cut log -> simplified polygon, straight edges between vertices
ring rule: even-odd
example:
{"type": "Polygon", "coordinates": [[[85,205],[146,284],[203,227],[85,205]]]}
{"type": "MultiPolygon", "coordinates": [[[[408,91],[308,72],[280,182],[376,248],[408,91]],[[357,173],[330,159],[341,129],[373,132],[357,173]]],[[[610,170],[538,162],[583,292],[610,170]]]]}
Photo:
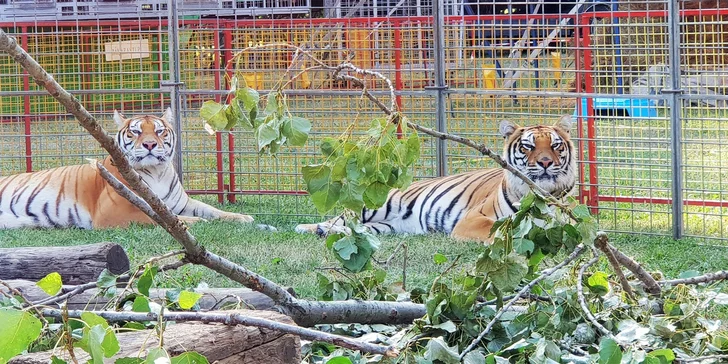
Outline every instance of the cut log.
{"type": "Polygon", "coordinates": [[[105,268],[114,274],[121,274],[128,271],[130,267],[128,256],[120,245],[113,243],[101,243],[97,244],[57,247],[0,248],[0,280],[22,279],[36,281],[41,279],[51,272],[58,272],[61,276],[64,284],[81,284],[96,281],[99,275],[105,268]]]}
{"type": "MultiPolygon", "coordinates": [[[[203,294],[198,303],[201,310],[209,310],[231,308],[253,308],[257,310],[271,310],[275,304],[268,296],[247,288],[207,288],[205,289],[196,289],[195,292],[203,294]]],[[[98,296],[98,289],[90,289],[79,294],[70,297],[67,304],[69,310],[103,310],[111,298],[98,296]]],[[[24,280],[7,280],[8,284],[19,291],[32,302],[39,302],[50,297],[33,282],[24,280]]],[[[159,301],[164,298],[168,289],[150,289],[150,297],[155,301],[159,301]]],[[[70,292],[75,286],[64,286],[61,292],[70,292]]],[[[9,292],[5,287],[0,286],[0,291],[9,292]]]]}
{"type": "MultiPolygon", "coordinates": [[[[241,326],[226,326],[222,324],[181,323],[177,324],[169,324],[164,331],[164,347],[172,357],[187,351],[195,351],[203,355],[212,363],[257,363],[277,364],[301,362],[300,341],[298,336],[280,333],[269,329],[241,326]]],[[[153,330],[117,333],[120,351],[107,361],[112,362],[119,358],[145,356],[147,351],[159,346],[158,337],[153,330]]],[[[53,354],[71,363],[68,353],[59,348],[55,353],[50,351],[29,354],[10,359],[9,364],[47,364],[53,354]]],[[[293,320],[282,314],[266,311],[243,311],[217,311],[221,313],[237,312],[248,316],[268,319],[294,325],[293,320]]],[[[77,348],[74,353],[79,362],[84,363],[90,359],[89,355],[77,348]]]]}

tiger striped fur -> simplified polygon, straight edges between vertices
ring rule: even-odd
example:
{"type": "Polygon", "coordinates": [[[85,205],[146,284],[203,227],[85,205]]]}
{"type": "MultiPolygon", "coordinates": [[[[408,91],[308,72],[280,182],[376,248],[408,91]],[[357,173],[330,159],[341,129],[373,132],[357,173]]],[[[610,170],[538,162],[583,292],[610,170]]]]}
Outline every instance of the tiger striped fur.
{"type": "MultiPolygon", "coordinates": [[[[125,227],[131,223],[152,224],[152,220],[115,191],[101,176],[94,163],[62,167],[0,178],[0,228],[5,229],[27,227],[47,227],[51,228],[74,227],[89,229],[125,227]]],[[[182,186],[172,162],[177,137],[171,124],[175,122],[171,110],[167,109],[162,118],[149,115],[125,118],[115,110],[114,119],[119,128],[115,138],[128,160],[144,181],[182,221],[189,222],[219,218],[247,223],[254,221],[251,216],[222,211],[199,201],[189,198],[182,186]]],[[[103,166],[120,180],[124,181],[109,156],[102,161],[103,166]]]]}
{"type": "MultiPolygon", "coordinates": [[[[422,234],[433,232],[444,232],[459,240],[491,241],[490,230],[496,220],[514,214],[517,210],[516,204],[530,189],[522,180],[501,168],[493,168],[474,171],[416,182],[403,191],[396,189],[391,191],[384,206],[376,210],[362,209],[362,223],[374,233],[399,233],[422,234]]],[[[574,188],[577,173],[574,147],[570,138],[571,116],[564,116],[553,126],[543,126],[520,127],[509,121],[502,121],[500,131],[506,141],[502,156],[508,163],[525,174],[539,186],[555,195],[565,195],[574,188]]],[[[341,231],[345,219],[341,216],[319,224],[301,224],[296,227],[296,231],[325,235],[332,231],[341,231]]]]}

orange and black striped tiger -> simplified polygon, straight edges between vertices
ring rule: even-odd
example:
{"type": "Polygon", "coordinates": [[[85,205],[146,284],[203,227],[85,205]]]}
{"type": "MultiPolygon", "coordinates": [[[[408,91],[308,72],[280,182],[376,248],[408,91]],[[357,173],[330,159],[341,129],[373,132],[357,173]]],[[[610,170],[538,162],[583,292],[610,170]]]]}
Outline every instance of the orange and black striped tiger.
{"type": "MultiPolygon", "coordinates": [[[[28,227],[75,227],[91,229],[127,226],[131,223],[154,223],[149,217],[118,194],[101,176],[95,164],[84,164],[20,174],[0,178],[0,229],[28,227]]],[[[172,162],[177,137],[172,126],[174,117],[168,108],[162,117],[148,115],[126,118],[116,111],[113,117],[119,128],[115,138],[128,160],[144,181],[182,221],[189,222],[219,218],[248,223],[253,221],[252,216],[222,211],[199,201],[189,198],[182,186],[172,162]]],[[[120,180],[124,181],[109,156],[102,162],[104,167],[120,180]]]]}
{"type": "MultiPolygon", "coordinates": [[[[530,188],[521,180],[502,168],[493,168],[474,171],[416,182],[403,191],[397,189],[391,190],[384,206],[375,210],[363,209],[361,217],[362,223],[375,233],[399,233],[422,234],[430,232],[445,232],[457,239],[490,242],[490,229],[496,220],[514,214],[517,210],[516,205],[530,188]]],[[[564,195],[570,192],[575,186],[577,172],[574,147],[570,139],[571,116],[563,116],[554,126],[542,126],[520,127],[509,121],[503,121],[500,126],[500,132],[506,141],[502,156],[508,163],[525,174],[539,186],[555,195],[564,195]]],[[[322,223],[297,225],[296,231],[327,235],[331,229],[337,230],[344,225],[344,218],[338,217],[322,223]]]]}

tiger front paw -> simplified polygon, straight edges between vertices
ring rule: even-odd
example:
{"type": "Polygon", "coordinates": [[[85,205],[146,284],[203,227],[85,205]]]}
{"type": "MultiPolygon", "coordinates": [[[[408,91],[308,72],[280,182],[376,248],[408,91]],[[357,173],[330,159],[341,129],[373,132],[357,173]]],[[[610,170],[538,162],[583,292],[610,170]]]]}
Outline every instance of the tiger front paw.
{"type": "Polygon", "coordinates": [[[224,220],[233,221],[244,223],[251,223],[255,220],[252,216],[248,215],[233,213],[232,213],[225,215],[223,218],[224,220]]]}

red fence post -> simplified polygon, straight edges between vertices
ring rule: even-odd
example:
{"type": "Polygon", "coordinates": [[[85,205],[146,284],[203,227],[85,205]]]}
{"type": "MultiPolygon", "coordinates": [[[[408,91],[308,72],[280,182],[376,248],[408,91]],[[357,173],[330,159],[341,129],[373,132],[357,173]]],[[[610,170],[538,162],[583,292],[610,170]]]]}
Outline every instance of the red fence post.
{"type": "MultiPolygon", "coordinates": [[[[579,189],[579,203],[584,204],[589,190],[588,186],[585,186],[584,146],[583,117],[585,110],[583,110],[582,95],[577,98],[576,110],[577,112],[577,130],[579,161],[579,175],[578,180],[581,185],[579,189]]],[[[581,16],[577,16],[576,20],[577,22],[575,29],[574,39],[576,47],[575,48],[575,85],[576,91],[579,95],[583,92],[582,83],[582,69],[581,58],[582,54],[581,49],[581,16]]]]}
{"type": "MultiPolygon", "coordinates": [[[[401,43],[401,30],[400,28],[401,24],[397,24],[395,27],[393,36],[394,38],[394,46],[395,80],[395,89],[397,92],[401,91],[403,87],[401,67],[402,67],[401,43]]],[[[397,94],[395,97],[395,101],[398,109],[400,112],[402,109],[402,102],[401,95],[397,94]]],[[[397,123],[397,134],[398,138],[402,138],[402,132],[401,123],[397,123]]]]}
{"type": "Polygon", "coordinates": [[[590,48],[590,26],[588,23],[583,26],[583,35],[582,39],[584,59],[585,79],[585,90],[588,94],[592,94],[587,99],[587,147],[589,166],[589,195],[587,204],[591,209],[593,214],[598,214],[598,190],[597,186],[598,182],[597,159],[596,130],[594,112],[594,102],[593,93],[594,93],[591,64],[592,60],[592,52],[590,48]]]}
{"type": "MultiPolygon", "coordinates": [[[[216,162],[218,202],[223,204],[224,200],[225,185],[224,182],[223,163],[222,132],[216,132],[216,162]]],[[[214,76],[215,89],[220,90],[222,89],[222,83],[220,73],[221,66],[220,61],[220,57],[216,57],[213,61],[215,71],[214,76]]],[[[219,37],[215,36],[214,39],[214,45],[215,49],[219,49],[219,37]]],[[[219,103],[221,100],[221,94],[215,94],[215,101],[219,103]]]]}
{"type": "MultiPolygon", "coordinates": [[[[232,130],[228,134],[229,182],[227,200],[231,203],[236,203],[236,196],[234,192],[236,188],[235,159],[235,139],[232,130]]],[[[224,54],[225,63],[232,59],[233,56],[232,49],[233,40],[231,28],[226,21],[224,24],[224,45],[225,49],[224,54]]],[[[226,63],[225,70],[226,68],[226,73],[229,77],[226,78],[226,86],[230,87],[229,83],[232,78],[234,71],[229,70],[226,63]]],[[[216,37],[215,42],[218,43],[215,47],[218,55],[218,60],[220,57],[220,50],[218,37],[216,37]]]]}
{"type": "MultiPolygon", "coordinates": [[[[27,71],[23,70],[23,89],[26,93],[23,98],[24,102],[24,128],[25,150],[26,172],[32,172],[33,170],[31,134],[32,134],[31,123],[31,102],[29,93],[30,89],[29,75],[28,75],[27,71]]],[[[27,27],[21,27],[21,46],[29,53],[27,27]]]]}

